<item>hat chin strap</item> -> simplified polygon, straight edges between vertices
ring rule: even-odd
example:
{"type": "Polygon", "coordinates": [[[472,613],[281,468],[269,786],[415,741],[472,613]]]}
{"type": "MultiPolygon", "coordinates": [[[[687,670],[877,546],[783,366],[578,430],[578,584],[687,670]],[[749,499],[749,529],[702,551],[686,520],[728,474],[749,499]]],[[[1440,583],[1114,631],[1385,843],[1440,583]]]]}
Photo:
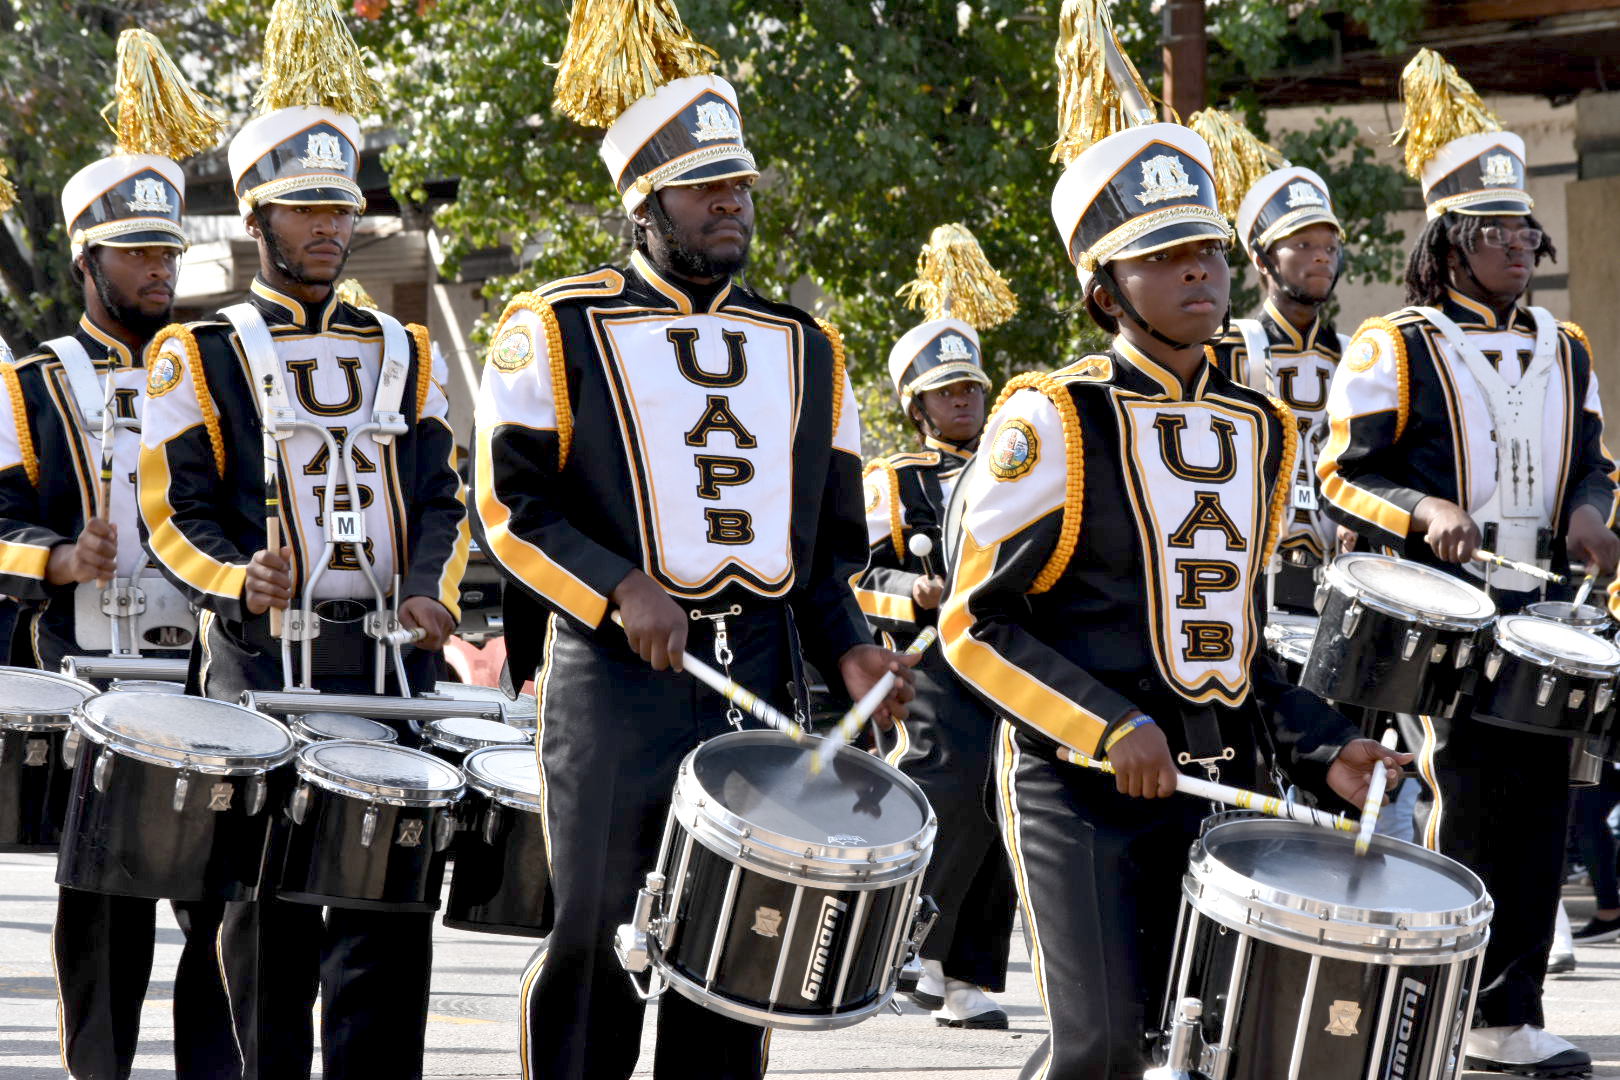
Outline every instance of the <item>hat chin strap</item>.
{"type": "Polygon", "coordinates": [[[1261,248],[1256,253],[1263,268],[1287,298],[1294,302],[1313,307],[1320,307],[1326,304],[1331,298],[1344,269],[1345,260],[1342,252],[1337,261],[1335,272],[1327,295],[1319,299],[1311,296],[1300,287],[1288,282],[1280,272],[1271,256],[1269,249],[1261,248]]]}
{"type": "Polygon", "coordinates": [[[1196,342],[1180,342],[1163,333],[1149,324],[1139,313],[1119,285],[1107,263],[1094,270],[1094,279],[1100,280],[1116,299],[1125,315],[1155,339],[1176,349],[1186,349],[1204,345],[1213,345],[1225,336],[1230,326],[1231,312],[1230,303],[1224,313],[1221,331],[1211,338],[1196,342]]]}

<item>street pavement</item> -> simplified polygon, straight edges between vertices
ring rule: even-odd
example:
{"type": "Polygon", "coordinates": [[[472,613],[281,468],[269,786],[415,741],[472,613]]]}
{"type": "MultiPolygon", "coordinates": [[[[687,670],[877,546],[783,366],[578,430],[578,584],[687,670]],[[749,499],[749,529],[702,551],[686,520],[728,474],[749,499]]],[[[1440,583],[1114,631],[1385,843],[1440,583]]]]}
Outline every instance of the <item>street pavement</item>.
{"type": "MultiPolygon", "coordinates": [[[[1021,935],[1015,934],[1008,992],[1001,999],[1013,1022],[1007,1032],[960,1031],[938,1027],[924,1011],[905,1003],[902,1016],[886,1012],[854,1028],[825,1033],[777,1032],[771,1041],[771,1076],[837,1080],[861,1073],[891,1080],[944,1076],[992,1080],[1010,1080],[1043,1036],[1045,1026],[1021,935]]],[[[438,926],[435,933],[435,967],[428,1029],[427,1080],[515,1080],[518,1076],[516,986],[535,944],[526,939],[467,933],[438,926]]],[[[52,856],[0,855],[0,1080],[49,1080],[65,1075],[58,1060],[50,936],[55,894],[52,856]]],[[[1547,1005],[1551,1027],[1589,1050],[1597,1062],[1594,1076],[1620,1078],[1620,944],[1580,948],[1578,971],[1549,981],[1547,1005]]],[[[156,959],[143,1020],[142,1049],[131,1080],[172,1078],[169,1006],[181,938],[165,905],[160,905],[156,959]]],[[[638,1076],[651,1075],[651,1040],[655,1011],[650,1009],[638,1076]]],[[[1592,907],[1589,897],[1570,896],[1570,915],[1578,926],[1592,907]]],[[[694,1061],[691,1076],[703,1077],[702,1062],[694,1061]]]]}

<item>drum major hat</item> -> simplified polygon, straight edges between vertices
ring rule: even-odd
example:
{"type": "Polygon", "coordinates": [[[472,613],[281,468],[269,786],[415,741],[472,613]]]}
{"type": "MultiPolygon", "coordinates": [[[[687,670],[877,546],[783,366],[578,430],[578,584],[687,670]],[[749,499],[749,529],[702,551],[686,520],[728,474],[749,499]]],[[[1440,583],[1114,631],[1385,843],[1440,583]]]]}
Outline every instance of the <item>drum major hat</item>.
{"type": "Polygon", "coordinates": [[[599,151],[627,211],[634,210],[655,190],[758,175],[755,159],[745,145],[737,94],[728,82],[712,73],[714,52],[691,38],[671,0],[578,0],[572,10],[569,38],[558,67],[555,108],[582,124],[608,128],[599,151]]]}
{"type": "Polygon", "coordinates": [[[276,0],[265,35],[263,81],[254,99],[262,114],[245,124],[229,144],[229,167],[240,212],[245,215],[261,204],[345,205],[363,212],[366,203],[358,182],[361,136],[358,116],[370,115],[379,103],[379,91],[334,0],[276,0]]]}
{"type": "Polygon", "coordinates": [[[1534,203],[1527,190],[1527,165],[1523,138],[1501,129],[1501,122],[1457,71],[1435,51],[1424,48],[1408,64],[1402,73],[1403,126],[1396,138],[1405,141],[1405,161],[1409,174],[1421,182],[1427,215],[1430,220],[1448,212],[1479,216],[1531,214],[1534,203]]]}
{"type": "Polygon", "coordinates": [[[188,242],[181,226],[186,178],[176,160],[209,148],[216,142],[223,125],[213,102],[190,88],[153,34],[135,28],[122,33],[118,41],[115,101],[103,111],[117,136],[116,152],[75,172],[62,189],[61,204],[74,257],[95,245],[122,247],[169,246],[185,249],[188,242]]]}

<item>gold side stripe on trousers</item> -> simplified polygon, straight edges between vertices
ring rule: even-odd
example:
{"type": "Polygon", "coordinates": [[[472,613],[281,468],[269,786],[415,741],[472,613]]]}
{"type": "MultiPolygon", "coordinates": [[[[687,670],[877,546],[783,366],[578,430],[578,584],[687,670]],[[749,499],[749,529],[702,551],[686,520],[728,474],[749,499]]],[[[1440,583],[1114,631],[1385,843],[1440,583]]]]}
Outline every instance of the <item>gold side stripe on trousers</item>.
{"type": "Polygon", "coordinates": [[[549,950],[543,947],[523,975],[520,986],[519,1038],[520,1064],[522,1080],[531,1080],[530,1051],[531,1034],[530,1029],[530,999],[549,950]]]}
{"type": "Polygon", "coordinates": [[[1046,1080],[1055,1052],[1056,1030],[1047,996],[1044,957],[1037,923],[1034,916],[1027,873],[1021,851],[1021,815],[1018,809],[1014,788],[1016,771],[1021,758],[1021,752],[1016,744],[1014,727],[1010,722],[1002,721],[997,748],[997,784],[1002,813],[1000,822],[1005,846],[1011,861],[1023,916],[1029,935],[1032,969],[1035,975],[1037,988],[1049,1026],[1046,1057],[1034,1080],[1046,1080]]]}

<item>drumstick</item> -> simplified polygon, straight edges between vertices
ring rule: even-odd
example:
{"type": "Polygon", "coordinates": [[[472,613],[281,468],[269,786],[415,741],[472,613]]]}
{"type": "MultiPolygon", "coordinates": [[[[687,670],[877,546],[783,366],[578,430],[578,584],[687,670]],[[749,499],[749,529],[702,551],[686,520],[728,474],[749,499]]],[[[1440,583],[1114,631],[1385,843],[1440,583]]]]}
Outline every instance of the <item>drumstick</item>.
{"type": "MultiPolygon", "coordinates": [[[[273,376],[266,373],[264,380],[263,438],[262,443],[264,474],[264,497],[267,551],[279,554],[281,546],[280,533],[279,480],[279,453],[271,420],[273,376]]],[[[281,637],[283,616],[282,610],[272,606],[269,611],[271,636],[281,637]]]]}
{"type": "Polygon", "coordinates": [[[1486,562],[1499,567],[1521,573],[1554,584],[1563,584],[1567,581],[1565,577],[1540,568],[1534,565],[1507,559],[1483,548],[1476,548],[1471,557],[1473,560],[1486,562]]]}
{"type": "MultiPolygon", "coordinates": [[[[833,731],[824,740],[811,762],[811,773],[818,773],[834,758],[840,746],[849,744],[857,737],[876,708],[887,696],[896,681],[896,675],[893,671],[885,673],[871,689],[843,715],[833,731]]],[[[935,627],[925,627],[912,641],[905,651],[905,655],[915,655],[926,651],[939,636],[935,627]]]]}
{"type": "Polygon", "coordinates": [[[1575,616],[1588,597],[1595,584],[1597,576],[1597,570],[1593,567],[1583,578],[1577,593],[1571,604],[1570,613],[1571,617],[1575,616]]]}
{"type": "MultiPolygon", "coordinates": [[[[1251,809],[1267,815],[1343,832],[1354,832],[1358,826],[1343,815],[1334,815],[1306,806],[1249,790],[1199,779],[1177,772],[1176,792],[1243,809],[1251,809]]],[[[1064,750],[1064,757],[1071,762],[1112,775],[1116,771],[1111,763],[1074,750],[1064,750]]]]}
{"type": "MultiPolygon", "coordinates": [[[[799,725],[753,693],[684,650],[681,655],[684,670],[737,706],[749,712],[773,728],[789,736],[796,742],[802,742],[806,736],[799,725]]],[[[615,610],[610,617],[615,624],[623,627],[622,615],[615,610]]]]}
{"type": "MultiPolygon", "coordinates": [[[[1384,759],[1380,758],[1375,764],[1366,800],[1363,806],[1355,846],[1356,856],[1364,856],[1370,847],[1386,792],[1388,767],[1384,759]]],[[[1399,735],[1392,725],[1384,733],[1380,741],[1386,749],[1395,749],[1399,735]]]]}
{"type": "Polygon", "coordinates": [[[935,576],[930,557],[934,549],[934,544],[931,537],[924,533],[919,532],[913,534],[908,541],[907,546],[910,553],[916,556],[921,560],[925,575],[931,577],[935,576]]]}

